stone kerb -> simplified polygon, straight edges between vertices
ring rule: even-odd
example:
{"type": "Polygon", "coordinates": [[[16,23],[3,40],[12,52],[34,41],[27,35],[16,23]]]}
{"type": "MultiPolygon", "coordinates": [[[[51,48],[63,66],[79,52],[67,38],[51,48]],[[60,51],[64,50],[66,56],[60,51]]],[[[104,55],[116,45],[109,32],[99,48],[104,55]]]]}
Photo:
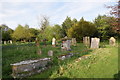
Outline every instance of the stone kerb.
{"type": "Polygon", "coordinates": [[[50,65],[47,65],[51,62],[52,62],[50,58],[45,58],[41,59],[33,60],[22,61],[18,63],[12,64],[11,63],[12,69],[12,76],[15,78],[19,78],[29,76],[34,74],[39,73],[42,71],[47,69],[47,67],[48,69],[50,65]]]}

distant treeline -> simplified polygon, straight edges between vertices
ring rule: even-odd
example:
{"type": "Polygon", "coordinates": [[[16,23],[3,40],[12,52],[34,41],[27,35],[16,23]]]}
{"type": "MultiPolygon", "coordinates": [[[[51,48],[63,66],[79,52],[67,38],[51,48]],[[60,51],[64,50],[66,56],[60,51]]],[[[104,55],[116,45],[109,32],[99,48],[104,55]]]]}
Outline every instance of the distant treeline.
{"type": "Polygon", "coordinates": [[[38,29],[33,28],[29,28],[29,25],[27,25],[23,26],[19,24],[16,28],[17,29],[13,30],[6,25],[4,24],[0,25],[0,26],[2,33],[2,40],[5,41],[11,40],[16,41],[34,41],[37,37],[40,40],[47,39],[49,42],[54,37],[58,40],[66,36],[69,36],[67,37],[71,38],[73,37],[77,39],[77,41],[83,40],[81,39],[85,36],[95,37],[99,37],[102,41],[103,40],[109,39],[108,38],[113,36],[114,37],[119,37],[120,35],[117,31],[114,27],[116,27],[116,26],[112,24],[116,22],[116,18],[114,17],[103,15],[99,15],[92,21],[94,22],[86,21],[83,17],[79,20],[75,19],[76,18],[72,19],[70,19],[72,18],[67,16],[63,23],[60,25],[56,24],[53,26],[52,27],[49,23],[49,20],[46,18],[42,18],[44,19],[40,24],[40,28],[38,29]]]}

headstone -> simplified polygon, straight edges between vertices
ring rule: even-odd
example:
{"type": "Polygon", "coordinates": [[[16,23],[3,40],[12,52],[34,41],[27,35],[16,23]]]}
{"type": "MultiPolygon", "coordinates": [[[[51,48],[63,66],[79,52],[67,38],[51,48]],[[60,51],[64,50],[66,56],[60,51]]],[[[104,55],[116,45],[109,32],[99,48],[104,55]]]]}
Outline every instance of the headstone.
{"type": "Polygon", "coordinates": [[[111,46],[115,46],[116,40],[114,37],[112,37],[109,39],[109,43],[111,46]]]}
{"type": "Polygon", "coordinates": [[[66,41],[62,41],[61,49],[63,50],[67,50],[67,48],[66,45],[67,47],[66,41]]]}
{"type": "Polygon", "coordinates": [[[5,44],[7,44],[5,40],[4,43],[5,44]]]}
{"type": "Polygon", "coordinates": [[[51,50],[48,51],[48,56],[53,56],[53,51],[51,50]]]}
{"type": "Polygon", "coordinates": [[[56,39],[54,37],[52,40],[52,46],[54,46],[55,48],[56,44],[56,39]]]}
{"type": "Polygon", "coordinates": [[[38,49],[37,54],[39,55],[43,54],[42,53],[41,49],[38,49]]]}
{"type": "Polygon", "coordinates": [[[72,44],[72,45],[76,46],[76,38],[72,38],[72,42],[71,40],[72,44]]]}
{"type": "Polygon", "coordinates": [[[100,40],[99,38],[91,38],[91,48],[99,48],[99,44],[100,40]]]}
{"type": "Polygon", "coordinates": [[[66,48],[67,50],[71,50],[70,46],[71,44],[71,40],[67,40],[66,43],[66,48]]]}
{"type": "Polygon", "coordinates": [[[12,44],[12,40],[10,40],[10,44],[12,44]]]}
{"type": "Polygon", "coordinates": [[[91,45],[90,44],[90,38],[86,36],[87,37],[83,37],[83,43],[87,46],[91,45]]]}
{"type": "Polygon", "coordinates": [[[71,47],[71,40],[66,40],[62,42],[62,46],[61,49],[64,50],[71,50],[70,45],[71,47]]]}

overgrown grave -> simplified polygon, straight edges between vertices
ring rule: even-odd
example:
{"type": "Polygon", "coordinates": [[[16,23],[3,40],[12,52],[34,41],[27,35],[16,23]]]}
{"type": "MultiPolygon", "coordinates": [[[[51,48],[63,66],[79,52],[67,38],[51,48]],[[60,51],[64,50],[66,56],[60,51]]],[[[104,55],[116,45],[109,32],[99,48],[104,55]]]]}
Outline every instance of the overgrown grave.
{"type": "Polygon", "coordinates": [[[20,78],[30,76],[34,74],[40,73],[45,70],[51,67],[52,62],[51,58],[40,58],[42,59],[30,60],[22,61],[17,63],[11,64],[12,68],[12,74],[13,78],[20,78]]]}

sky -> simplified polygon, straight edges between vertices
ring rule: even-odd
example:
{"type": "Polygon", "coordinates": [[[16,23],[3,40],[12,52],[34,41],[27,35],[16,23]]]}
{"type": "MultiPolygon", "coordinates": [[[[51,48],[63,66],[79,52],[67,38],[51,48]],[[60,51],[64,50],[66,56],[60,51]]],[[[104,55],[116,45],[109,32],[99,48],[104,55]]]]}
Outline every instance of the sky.
{"type": "Polygon", "coordinates": [[[81,17],[85,17],[83,18],[88,21],[93,21],[100,13],[100,15],[109,14],[109,9],[106,8],[105,5],[114,5],[119,0],[1,0],[0,3],[0,26],[1,24],[5,24],[9,27],[15,30],[15,29],[18,25],[19,24],[23,25],[28,24],[30,28],[34,28],[38,29],[39,28],[38,23],[41,19],[41,16],[45,16],[49,17],[50,25],[58,24],[61,25],[68,15],[71,19],[75,18],[80,21],[81,17]]]}

